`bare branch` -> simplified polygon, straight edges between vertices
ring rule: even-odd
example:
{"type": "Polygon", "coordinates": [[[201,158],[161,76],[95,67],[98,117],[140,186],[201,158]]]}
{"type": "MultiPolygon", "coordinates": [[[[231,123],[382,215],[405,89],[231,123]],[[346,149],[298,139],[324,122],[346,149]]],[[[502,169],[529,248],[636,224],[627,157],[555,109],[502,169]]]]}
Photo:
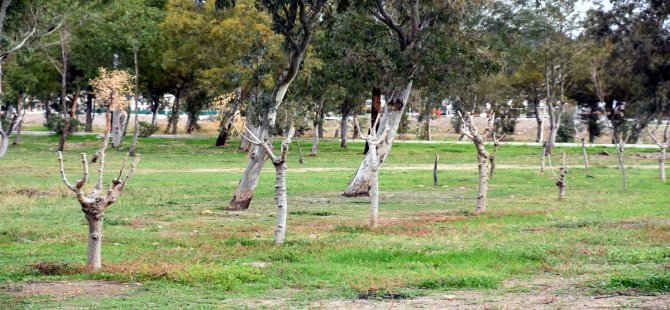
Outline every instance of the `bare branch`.
{"type": "Polygon", "coordinates": [[[69,189],[73,191],[76,191],[76,187],[71,184],[68,180],[65,174],[64,169],[64,164],[63,160],[62,153],[61,151],[58,151],[58,158],[60,165],[60,171],[62,179],[62,180],[69,189]]]}

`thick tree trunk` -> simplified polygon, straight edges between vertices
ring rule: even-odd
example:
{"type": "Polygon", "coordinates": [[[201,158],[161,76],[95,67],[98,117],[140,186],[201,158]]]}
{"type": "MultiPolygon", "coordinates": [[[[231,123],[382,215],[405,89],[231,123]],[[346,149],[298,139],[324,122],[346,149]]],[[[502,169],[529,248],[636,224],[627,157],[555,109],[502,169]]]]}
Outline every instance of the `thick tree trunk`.
{"type": "Polygon", "coordinates": [[[113,148],[117,148],[121,145],[122,139],[122,125],[121,110],[119,109],[115,109],[117,110],[112,111],[112,146],[113,148]]]}
{"type": "Polygon", "coordinates": [[[88,132],[92,132],[93,120],[93,109],[94,111],[93,102],[93,94],[89,93],[87,94],[86,103],[86,118],[85,131],[88,132]]]}
{"type": "Polygon", "coordinates": [[[666,180],[665,168],[666,148],[662,148],[659,154],[659,177],[662,182],[665,182],[666,180]]]}
{"type": "MultiPolygon", "coordinates": [[[[380,128],[389,127],[389,133],[387,138],[380,142],[375,153],[379,165],[383,164],[390,151],[400,123],[403,112],[408,100],[413,84],[410,80],[399,98],[392,98],[387,104],[385,113],[380,116],[380,128]]],[[[347,197],[365,196],[369,195],[373,174],[372,167],[366,163],[370,161],[371,152],[368,152],[353,177],[343,195],[347,197]]]]}
{"type": "Polygon", "coordinates": [[[286,191],[286,165],[282,162],[280,163],[274,163],[276,174],[276,190],[277,212],[277,220],[274,239],[274,245],[280,245],[284,242],[287,222],[288,208],[287,196],[286,191]]]}
{"type": "MultiPolygon", "coordinates": [[[[374,123],[381,112],[381,96],[382,98],[381,88],[377,87],[372,87],[371,109],[370,128],[368,131],[368,135],[371,131],[374,123]]],[[[366,142],[364,152],[364,154],[367,154],[369,150],[369,145],[367,141],[366,142]]],[[[379,126],[379,122],[375,129],[378,130],[379,126]]]]}
{"type": "Polygon", "coordinates": [[[347,146],[348,126],[348,122],[349,114],[347,113],[343,113],[341,118],[340,127],[341,140],[340,145],[341,148],[346,148],[347,146]]]}
{"type": "Polygon", "coordinates": [[[89,229],[88,240],[88,259],[87,268],[90,270],[99,270],[101,267],[101,258],[102,238],[103,216],[102,214],[94,215],[86,214],[86,218],[88,222],[89,229]]]}

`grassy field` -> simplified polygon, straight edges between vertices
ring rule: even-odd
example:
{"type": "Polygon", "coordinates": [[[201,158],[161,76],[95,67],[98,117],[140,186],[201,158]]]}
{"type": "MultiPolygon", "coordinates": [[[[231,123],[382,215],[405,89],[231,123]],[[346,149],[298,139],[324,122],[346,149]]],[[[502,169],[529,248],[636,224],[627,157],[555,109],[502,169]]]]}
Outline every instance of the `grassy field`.
{"type": "MultiPolygon", "coordinates": [[[[416,302],[445,301],[444,296],[486,296],[472,301],[475,307],[493,296],[532,296],[538,289],[553,296],[666,296],[670,288],[670,185],[658,182],[654,149],[627,149],[626,164],[629,174],[629,190],[623,190],[615,156],[596,156],[603,148],[590,148],[592,169],[584,172],[579,148],[558,148],[568,153],[569,167],[567,200],[561,202],[550,173],[543,176],[538,171],[540,148],[512,146],[499,149],[497,174],[490,184],[488,211],[481,216],[473,216],[477,184],[476,161],[473,145],[437,144],[396,144],[380,172],[380,228],[367,229],[368,198],[342,198],[341,193],[361,160],[362,143],[353,143],[341,150],[337,142],[323,141],[318,157],[308,158],[299,166],[296,144],[292,145],[288,167],[289,218],[286,243],[279,247],[272,245],[275,218],[273,169],[267,165],[249,212],[224,211],[246,163],[245,154],[236,150],[236,145],[216,149],[212,139],[141,139],[139,151],[143,159],[118,202],[106,211],[103,241],[103,272],[89,273],[81,271],[86,259],[86,221],[73,195],[60,180],[55,152],[57,136],[25,137],[21,146],[11,147],[0,166],[0,308],[53,307],[134,308],[146,306],[160,308],[260,307],[359,308],[361,299],[373,309],[388,299],[416,302]],[[432,165],[436,153],[440,155],[439,186],[432,185],[432,165]],[[30,293],[28,289],[47,282],[53,291],[30,293]],[[84,293],[58,292],[58,285],[73,285],[84,293]]],[[[65,154],[66,170],[72,181],[81,177],[79,152],[93,153],[99,140],[94,136],[70,136],[65,154]]],[[[108,183],[127,149],[108,151],[108,183]]],[[[304,153],[309,149],[309,141],[300,141],[304,153]]]]}

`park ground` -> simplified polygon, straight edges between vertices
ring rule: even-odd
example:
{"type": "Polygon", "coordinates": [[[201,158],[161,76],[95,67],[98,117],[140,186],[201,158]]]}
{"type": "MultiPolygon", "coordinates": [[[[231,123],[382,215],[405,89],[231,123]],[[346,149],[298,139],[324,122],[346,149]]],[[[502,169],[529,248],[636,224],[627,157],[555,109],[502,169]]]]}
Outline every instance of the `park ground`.
{"type": "MultiPolygon", "coordinates": [[[[539,174],[539,146],[503,146],[498,153],[498,169],[490,184],[488,212],[473,216],[477,182],[476,159],[472,144],[396,144],[380,172],[380,227],[367,229],[368,198],[343,198],[341,194],[362,157],[363,144],[353,141],[345,150],[335,141],[323,141],[317,157],[307,157],[303,165],[298,164],[297,144],[292,145],[288,163],[289,218],[286,244],[277,247],[272,244],[275,217],[273,169],[266,166],[250,211],[232,212],[224,210],[246,164],[245,153],[237,151],[237,142],[222,148],[213,147],[213,138],[140,139],[141,163],[117,203],[105,213],[102,272],[85,273],[87,224],[73,194],[61,183],[55,151],[58,136],[24,136],[22,144],[11,148],[0,163],[0,308],[292,308],[470,308],[509,309],[638,308],[661,309],[670,307],[670,185],[658,182],[655,149],[628,149],[625,158],[630,185],[623,191],[613,149],[607,149],[611,156],[598,155],[604,147],[589,148],[591,169],[584,172],[580,148],[560,147],[556,153],[567,152],[569,166],[567,200],[560,201],[551,173],[539,174]],[[432,184],[432,165],[436,154],[440,156],[437,187],[432,184]]],[[[100,139],[95,135],[69,137],[64,156],[70,180],[81,178],[79,152],[93,153],[100,139]]],[[[110,181],[128,149],[108,150],[106,182],[110,181]]],[[[309,149],[309,137],[299,141],[304,153],[309,149]]]]}

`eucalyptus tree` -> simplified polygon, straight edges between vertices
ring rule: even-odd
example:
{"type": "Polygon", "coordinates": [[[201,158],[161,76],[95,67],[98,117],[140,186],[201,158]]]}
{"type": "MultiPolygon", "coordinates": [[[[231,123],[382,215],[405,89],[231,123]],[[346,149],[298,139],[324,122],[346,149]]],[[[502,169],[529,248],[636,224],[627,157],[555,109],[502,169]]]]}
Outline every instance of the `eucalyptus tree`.
{"type": "MultiPolygon", "coordinates": [[[[271,140],[271,130],[275,125],[278,109],[281,105],[291,84],[297,75],[316,29],[320,23],[320,19],[326,4],[326,0],[258,0],[257,4],[270,14],[272,21],[272,29],[284,38],[288,54],[286,65],[275,81],[273,90],[270,96],[270,100],[264,102],[263,106],[259,107],[262,111],[262,119],[259,132],[256,136],[262,141],[271,140]]],[[[249,208],[249,204],[254,194],[262,168],[266,160],[266,150],[256,144],[249,159],[248,164],[237,188],[228,206],[232,210],[243,210],[249,208]]]]}
{"type": "MultiPolygon", "coordinates": [[[[380,128],[388,128],[389,135],[377,145],[377,152],[374,152],[380,164],[387,158],[396,135],[415,80],[421,85],[428,79],[438,83],[448,81],[455,73],[454,68],[466,69],[476,73],[493,69],[493,63],[485,60],[486,56],[478,51],[472,40],[465,35],[468,29],[464,23],[464,17],[478,7],[476,3],[461,1],[364,1],[358,6],[371,14],[377,22],[387,27],[387,33],[392,36],[392,40],[379,40],[381,44],[394,41],[395,47],[385,45],[379,48],[387,53],[391,70],[388,75],[384,77],[386,106],[380,120],[380,128]],[[470,64],[481,64],[484,69],[470,67],[470,64]]],[[[345,191],[343,196],[357,196],[368,195],[371,187],[371,177],[374,172],[368,158],[373,152],[368,152],[345,191]]]]}

